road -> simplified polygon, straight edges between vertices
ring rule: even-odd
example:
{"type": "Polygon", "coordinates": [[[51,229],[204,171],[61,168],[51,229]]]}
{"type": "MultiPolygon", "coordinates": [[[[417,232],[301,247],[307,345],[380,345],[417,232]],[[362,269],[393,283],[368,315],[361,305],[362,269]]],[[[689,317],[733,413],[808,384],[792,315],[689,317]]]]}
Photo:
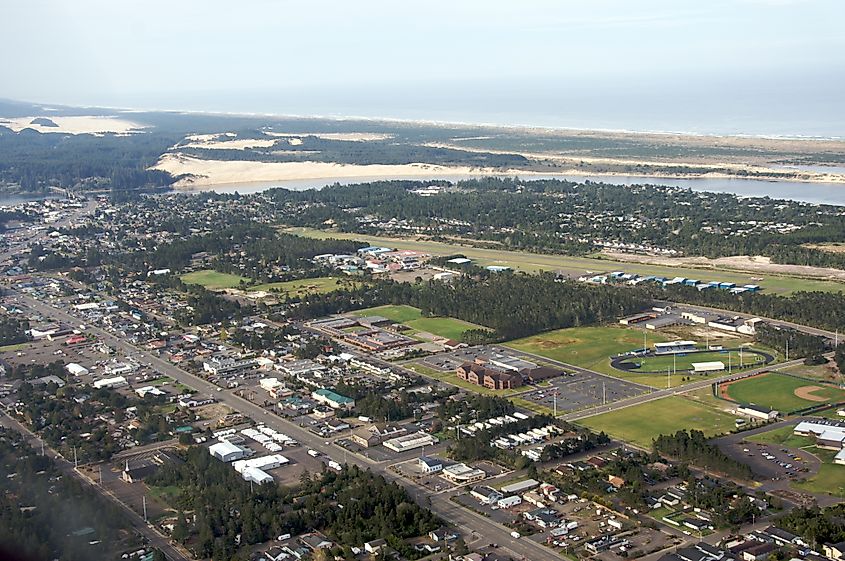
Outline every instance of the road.
{"type": "Polygon", "coordinates": [[[149,545],[158,549],[171,561],[189,561],[193,559],[174,547],[168,539],[151,526],[146,523],[142,517],[116,497],[92,481],[74,468],[73,464],[51,448],[35,434],[10,416],[4,414],[0,419],[0,425],[18,432],[23,435],[35,450],[43,449],[46,456],[51,458],[61,473],[77,479],[94,492],[106,497],[119,506],[133,526],[149,540],[149,545]]]}
{"type": "MultiPolygon", "coordinates": [[[[329,457],[342,462],[343,451],[323,438],[279,417],[270,411],[231,392],[222,390],[217,386],[119,338],[96,326],[86,325],[86,331],[99,337],[102,341],[128,355],[134,356],[152,364],[153,368],[177,381],[193,388],[202,393],[213,396],[220,402],[243,414],[280,432],[287,434],[307,447],[317,450],[329,457]]],[[[417,503],[428,508],[442,519],[451,523],[469,535],[474,532],[507,549],[517,556],[529,559],[559,559],[556,554],[542,545],[527,539],[512,539],[506,529],[486,517],[460,506],[450,500],[452,495],[431,495],[429,490],[387,469],[387,465],[353,454],[346,454],[346,463],[378,472],[388,480],[403,486],[417,503]]],[[[73,325],[82,324],[83,320],[25,295],[15,292],[20,301],[45,316],[73,325]]]]}

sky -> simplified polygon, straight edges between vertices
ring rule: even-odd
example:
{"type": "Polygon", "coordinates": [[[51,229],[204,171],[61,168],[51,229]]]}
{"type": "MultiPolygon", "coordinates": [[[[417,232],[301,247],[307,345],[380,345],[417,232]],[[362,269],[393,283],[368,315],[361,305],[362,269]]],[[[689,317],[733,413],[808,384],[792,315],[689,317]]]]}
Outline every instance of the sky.
{"type": "Polygon", "coordinates": [[[4,1],[4,48],[0,50],[0,97],[50,103],[254,113],[381,117],[573,127],[762,134],[845,136],[845,2],[834,0],[613,0],[554,1],[438,0],[413,1],[161,0],[128,1],[100,0],[4,1]]]}

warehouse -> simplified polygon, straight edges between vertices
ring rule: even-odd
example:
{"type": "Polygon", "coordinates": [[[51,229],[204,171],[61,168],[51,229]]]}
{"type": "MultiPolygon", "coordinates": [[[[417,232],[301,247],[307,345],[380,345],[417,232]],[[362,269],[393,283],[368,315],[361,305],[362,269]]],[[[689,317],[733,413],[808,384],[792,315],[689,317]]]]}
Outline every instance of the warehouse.
{"type": "Polygon", "coordinates": [[[355,400],[351,398],[338,394],[330,390],[324,389],[315,390],[311,395],[312,399],[320,403],[326,404],[335,409],[352,409],[355,405],[355,400]]]}
{"type": "Polygon", "coordinates": [[[743,415],[768,421],[776,419],[779,415],[779,412],[770,408],[756,405],[754,404],[747,404],[737,407],[736,412],[743,415]]]}
{"type": "Polygon", "coordinates": [[[117,377],[106,378],[93,382],[93,386],[97,389],[106,388],[115,388],[124,386],[128,384],[126,378],[122,376],[115,376],[117,377]]]}
{"type": "Polygon", "coordinates": [[[440,441],[437,438],[422,431],[405,435],[384,442],[384,446],[396,452],[402,452],[436,444],[440,441]]]}
{"type": "Polygon", "coordinates": [[[246,454],[246,450],[228,441],[224,440],[209,447],[209,453],[214,457],[224,462],[231,462],[243,458],[246,454]]]}
{"type": "Polygon", "coordinates": [[[80,376],[89,374],[89,370],[79,364],[75,363],[68,363],[65,367],[69,374],[76,376],[80,376]]]}

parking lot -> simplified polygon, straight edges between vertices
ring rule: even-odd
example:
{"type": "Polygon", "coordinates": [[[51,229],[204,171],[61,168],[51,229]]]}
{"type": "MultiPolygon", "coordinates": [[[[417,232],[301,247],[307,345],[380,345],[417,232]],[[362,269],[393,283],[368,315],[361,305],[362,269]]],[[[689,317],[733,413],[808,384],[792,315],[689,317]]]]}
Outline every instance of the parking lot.
{"type": "Polygon", "coordinates": [[[549,385],[521,393],[519,397],[553,409],[556,401],[557,413],[577,410],[630,397],[642,393],[642,387],[619,379],[580,372],[569,373],[549,381],[549,385]]]}

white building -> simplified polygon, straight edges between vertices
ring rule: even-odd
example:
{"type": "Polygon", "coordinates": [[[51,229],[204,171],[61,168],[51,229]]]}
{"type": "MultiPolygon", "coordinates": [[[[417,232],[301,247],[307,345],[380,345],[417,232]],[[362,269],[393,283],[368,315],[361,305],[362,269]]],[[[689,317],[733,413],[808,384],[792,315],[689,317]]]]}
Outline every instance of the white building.
{"type": "Polygon", "coordinates": [[[435,473],[441,471],[443,468],[443,463],[438,459],[426,456],[421,456],[418,460],[418,464],[423,474],[428,474],[435,473]]]}
{"type": "Polygon", "coordinates": [[[468,466],[462,463],[459,463],[443,468],[440,474],[441,476],[451,482],[458,484],[463,484],[481,480],[486,477],[486,473],[482,470],[468,466]]]}
{"type": "Polygon", "coordinates": [[[65,367],[69,374],[76,376],[80,376],[89,374],[89,370],[77,363],[68,363],[65,367]]]}
{"type": "Polygon", "coordinates": [[[699,373],[708,372],[712,372],[721,371],[725,369],[724,363],[720,361],[711,361],[707,362],[700,362],[690,363],[693,368],[693,372],[699,373]]]}
{"type": "Polygon", "coordinates": [[[768,421],[776,419],[779,415],[779,412],[770,408],[753,404],[745,404],[736,408],[736,413],[768,421]]]}
{"type": "Polygon", "coordinates": [[[126,378],[122,376],[118,376],[114,377],[106,378],[93,382],[93,387],[97,389],[106,388],[115,388],[124,386],[128,385],[126,378]]]}
{"type": "Polygon", "coordinates": [[[243,458],[246,454],[246,450],[226,440],[220,442],[209,446],[209,453],[214,457],[224,462],[231,462],[243,458]]]}

